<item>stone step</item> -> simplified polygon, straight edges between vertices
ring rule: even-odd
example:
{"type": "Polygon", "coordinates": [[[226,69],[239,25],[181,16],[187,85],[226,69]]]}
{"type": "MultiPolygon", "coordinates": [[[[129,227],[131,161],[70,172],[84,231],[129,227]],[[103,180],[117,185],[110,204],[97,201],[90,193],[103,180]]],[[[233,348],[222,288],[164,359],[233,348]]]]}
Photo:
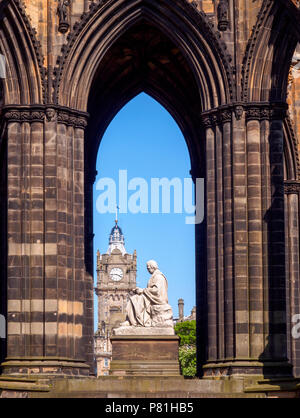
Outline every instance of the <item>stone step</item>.
{"type": "Polygon", "coordinates": [[[130,392],[118,393],[96,392],[69,392],[53,393],[55,392],[47,393],[32,393],[30,397],[35,398],[94,398],[111,399],[109,400],[118,399],[178,399],[186,399],[209,398],[265,398],[267,394],[261,393],[253,393],[249,394],[241,393],[229,393],[225,394],[219,393],[197,393],[175,392],[170,391],[169,393],[157,393],[155,394],[147,392],[136,392],[138,393],[130,392]]]}

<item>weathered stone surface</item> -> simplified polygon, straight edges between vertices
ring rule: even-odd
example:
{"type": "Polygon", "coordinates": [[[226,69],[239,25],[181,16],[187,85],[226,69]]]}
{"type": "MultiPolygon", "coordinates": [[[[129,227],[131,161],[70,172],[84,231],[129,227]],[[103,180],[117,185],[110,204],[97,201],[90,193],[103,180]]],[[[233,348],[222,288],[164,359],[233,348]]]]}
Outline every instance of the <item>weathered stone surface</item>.
{"type": "Polygon", "coordinates": [[[131,375],[142,376],[146,375],[173,376],[180,375],[178,356],[179,337],[175,336],[140,335],[128,336],[115,336],[111,337],[112,349],[112,359],[110,371],[110,375],[117,375],[124,376],[131,375]]]}
{"type": "MultiPolygon", "coordinates": [[[[99,142],[109,122],[123,105],[140,91],[145,91],[161,102],[176,119],[184,134],[191,156],[192,178],[205,177],[205,223],[196,226],[196,268],[199,371],[215,377],[265,372],[271,362],[275,373],[288,368],[287,357],[294,363],[296,375],[300,373],[300,351],[298,342],[291,338],[292,318],[299,306],[299,178],[298,139],[286,117],[287,80],[293,55],[300,37],[299,10],[292,1],[266,0],[229,2],[229,10],[222,34],[217,31],[217,3],[210,0],[142,0],[138,2],[131,0],[101,1],[75,0],[68,12],[67,33],[58,33],[57,1],[49,0],[42,9],[38,0],[1,1],[0,39],[1,51],[6,61],[6,78],[0,80],[0,103],[1,113],[0,136],[0,312],[7,320],[7,340],[1,342],[1,361],[7,357],[19,363],[9,369],[11,373],[43,372],[42,366],[31,367],[28,358],[69,359],[73,366],[58,373],[81,373],[75,365],[82,360],[93,367],[93,186],[99,142]]],[[[299,87],[297,82],[291,88],[289,100],[298,132],[299,87]]]]}

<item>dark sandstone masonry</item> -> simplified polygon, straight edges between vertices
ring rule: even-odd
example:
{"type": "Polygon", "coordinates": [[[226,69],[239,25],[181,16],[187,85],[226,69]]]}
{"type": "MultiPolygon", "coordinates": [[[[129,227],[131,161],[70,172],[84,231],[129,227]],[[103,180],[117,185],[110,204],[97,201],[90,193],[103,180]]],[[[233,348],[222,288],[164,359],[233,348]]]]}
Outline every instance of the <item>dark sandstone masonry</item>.
{"type": "Polygon", "coordinates": [[[291,375],[290,361],[294,367],[294,375],[299,376],[300,362],[300,339],[291,339],[292,315],[299,313],[299,174],[298,141],[287,115],[286,92],[291,60],[299,38],[299,11],[291,1],[259,0],[248,6],[244,1],[224,2],[173,0],[109,0],[92,2],[75,0],[67,12],[66,33],[59,33],[55,2],[50,0],[41,11],[36,0],[10,0],[0,4],[0,53],[6,57],[7,77],[1,82],[0,191],[0,234],[1,314],[7,319],[7,340],[1,343],[2,368],[5,373],[18,374],[86,375],[93,370],[93,223],[92,210],[97,151],[104,131],[119,109],[139,92],[144,91],[159,101],[173,116],[184,134],[191,157],[191,176],[205,178],[205,221],[196,227],[196,277],[199,375],[207,377],[257,374],[266,377],[291,375]]]}

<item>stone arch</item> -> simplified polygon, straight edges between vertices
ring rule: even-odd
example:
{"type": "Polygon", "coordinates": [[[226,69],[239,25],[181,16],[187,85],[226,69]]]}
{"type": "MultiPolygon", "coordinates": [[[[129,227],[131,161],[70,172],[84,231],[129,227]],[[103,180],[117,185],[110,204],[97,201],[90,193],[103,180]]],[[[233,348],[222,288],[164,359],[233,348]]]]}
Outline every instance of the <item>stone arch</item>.
{"type": "MultiPolygon", "coordinates": [[[[291,60],[299,37],[299,33],[295,27],[296,19],[293,21],[292,15],[285,3],[269,0],[264,0],[251,36],[248,42],[244,59],[242,73],[242,101],[251,102],[286,101],[287,83],[291,60]]],[[[295,9],[296,15],[299,11],[295,9]]]]}
{"type": "MultiPolygon", "coordinates": [[[[62,54],[58,61],[53,100],[58,106],[69,107],[78,111],[89,112],[90,117],[85,136],[85,178],[86,242],[85,247],[88,270],[92,272],[92,252],[91,239],[93,232],[91,228],[92,208],[92,184],[95,178],[96,158],[101,139],[109,123],[120,109],[139,92],[144,91],[163,105],[175,119],[184,134],[191,158],[191,171],[193,177],[204,176],[204,151],[203,130],[200,117],[202,112],[231,102],[235,95],[232,71],[225,45],[220,41],[218,32],[214,31],[205,14],[200,12],[188,2],[164,0],[159,3],[148,0],[128,1],[119,0],[101,2],[91,5],[90,12],[83,15],[81,21],[75,25],[73,31],[68,38],[68,42],[62,49],[62,54]],[[114,51],[127,37],[128,45],[135,35],[145,31],[145,27],[161,38],[160,46],[168,42],[168,51],[178,50],[175,57],[168,53],[166,60],[175,61],[181,71],[174,71],[175,79],[167,86],[167,78],[172,72],[160,69],[159,79],[152,78],[134,77],[137,72],[131,71],[131,77],[110,77],[110,68],[105,68],[105,61],[111,53],[113,64],[119,61],[120,52],[114,51]],[[181,88],[173,88],[175,84],[181,88]],[[187,82],[181,82],[186,78],[187,82]]],[[[124,74],[128,69],[120,65],[114,74],[124,74]]]]}
{"type": "MultiPolygon", "coordinates": [[[[286,315],[285,291],[285,270],[283,217],[283,124],[286,108],[282,103],[285,98],[281,91],[285,86],[290,58],[295,41],[292,37],[294,29],[290,15],[282,9],[283,2],[265,0],[245,56],[243,86],[243,96],[237,98],[233,84],[234,77],[225,48],[206,17],[186,0],[101,0],[93,2],[90,9],[74,27],[62,52],[55,74],[53,103],[47,107],[31,105],[44,103],[42,59],[33,32],[18,0],[1,2],[0,10],[7,16],[0,24],[0,50],[7,56],[8,66],[5,95],[6,114],[9,123],[10,169],[18,174],[8,179],[12,194],[7,212],[8,228],[4,235],[9,237],[7,271],[8,303],[12,301],[11,318],[16,314],[21,318],[18,325],[24,332],[19,332],[13,319],[9,319],[11,331],[8,335],[8,360],[3,366],[6,373],[14,373],[19,366],[24,372],[36,366],[23,362],[34,357],[47,359],[38,367],[55,367],[58,373],[88,374],[85,363],[93,364],[93,302],[92,185],[95,174],[95,155],[104,130],[118,110],[143,89],[166,107],[175,119],[183,132],[190,152],[193,177],[204,176],[206,181],[206,221],[196,227],[197,295],[199,358],[205,376],[218,376],[240,374],[277,374],[277,364],[285,374],[289,374],[289,367],[286,363],[286,333],[281,321],[286,315]],[[30,301],[43,300],[45,294],[53,303],[53,314],[60,310],[58,317],[46,322],[46,303],[36,304],[30,316],[25,308],[30,301]],[[21,324],[34,322],[35,317],[42,318],[39,329],[21,324]],[[36,159],[32,162],[27,156],[32,154],[28,138],[32,140],[36,159]],[[38,285],[33,293],[25,283],[30,283],[33,278],[38,285]],[[43,220],[38,228],[32,227],[36,214],[43,220]],[[24,232],[22,238],[16,228],[16,218],[24,232]],[[286,64],[275,69],[279,57],[286,64]],[[38,183],[39,191],[30,194],[38,183]],[[35,260],[34,271],[28,269],[35,260]],[[22,311],[16,311],[22,300],[22,311]],[[45,234],[49,225],[52,234],[45,234]],[[62,365],[61,358],[69,360],[62,365]]],[[[295,177],[295,162],[291,146],[286,152],[290,178],[295,177]]],[[[285,186],[293,192],[300,185],[294,182],[285,186]]]]}
{"type": "MultiPolygon", "coordinates": [[[[205,129],[200,115],[205,111],[228,105],[234,100],[235,94],[230,59],[223,44],[209,22],[205,14],[198,11],[186,1],[179,0],[155,2],[148,0],[132,1],[109,1],[92,4],[89,14],[85,13],[68,38],[68,43],[64,46],[55,72],[54,93],[53,101],[60,111],[69,108],[90,116],[84,136],[85,176],[84,174],[85,224],[85,257],[86,277],[93,277],[93,224],[92,220],[93,182],[95,178],[96,158],[99,145],[104,132],[112,119],[121,108],[138,93],[144,91],[163,105],[173,117],[183,132],[191,158],[191,171],[193,177],[205,177],[205,129]],[[132,58],[121,62],[124,55],[132,58]]],[[[197,228],[196,247],[199,253],[207,232],[203,228],[197,228]]],[[[205,262],[204,253],[196,259],[200,267],[197,273],[197,283],[203,271],[205,262]]],[[[224,117],[220,123],[229,123],[233,109],[225,110],[220,112],[224,117]]],[[[59,114],[58,121],[64,123],[59,114]]]]}
{"type": "MultiPolygon", "coordinates": [[[[146,0],[126,2],[119,0],[99,2],[92,5],[89,13],[84,14],[71,33],[59,59],[54,86],[54,104],[84,112],[89,111],[90,117],[85,136],[85,219],[86,239],[85,246],[87,270],[92,273],[92,210],[92,185],[95,174],[97,152],[102,135],[115,114],[131,99],[141,91],[145,91],[158,101],[171,113],[183,132],[190,152],[192,173],[196,177],[199,173],[200,161],[203,157],[204,142],[199,139],[202,135],[200,115],[202,111],[230,103],[234,96],[233,77],[225,46],[220,42],[218,33],[214,31],[205,14],[200,12],[187,2],[165,0],[159,3],[146,0]],[[114,70],[108,67],[107,62],[113,65],[121,60],[119,47],[131,45],[130,40],[136,41],[135,37],[149,29],[155,41],[160,37],[158,44],[161,51],[165,42],[167,51],[177,50],[162,57],[168,60],[175,62],[180,70],[174,71],[175,79],[168,84],[167,80],[171,72],[160,67],[160,78],[153,77],[155,71],[145,80],[138,71],[131,71],[131,77],[121,77],[129,69],[121,64],[114,70]],[[109,77],[112,70],[115,77],[109,77]]],[[[130,51],[133,55],[145,52],[145,48],[136,48],[130,51]]],[[[151,59],[155,52],[150,38],[149,44],[151,59]]],[[[133,60],[139,60],[140,56],[135,56],[133,60]]],[[[140,62],[141,66],[148,63],[140,62]]]]}
{"type": "Polygon", "coordinates": [[[284,177],[286,181],[295,181],[300,179],[300,166],[298,148],[298,140],[294,131],[294,128],[290,117],[287,117],[284,122],[284,127],[283,125],[284,133],[284,161],[285,175],[284,177]]]}
{"type": "Polygon", "coordinates": [[[6,78],[3,83],[4,87],[4,105],[19,105],[42,104],[45,100],[45,70],[43,67],[43,58],[39,41],[37,40],[35,31],[32,27],[20,0],[15,0],[10,2],[4,2],[0,12],[3,17],[0,21],[0,52],[5,56],[6,64],[6,78]]]}
{"type": "Polygon", "coordinates": [[[214,31],[205,14],[199,11],[191,4],[177,0],[173,1],[165,0],[159,3],[146,0],[124,2],[123,0],[113,1],[109,0],[92,5],[89,13],[84,14],[81,21],[74,26],[74,30],[68,38],[68,43],[62,48],[62,55],[59,59],[56,77],[54,100],[57,104],[83,111],[87,111],[88,95],[98,66],[106,53],[121,35],[138,22],[145,21],[161,29],[174,43],[180,47],[194,74],[201,98],[202,110],[207,110],[229,102],[233,95],[233,78],[225,45],[220,42],[218,33],[214,31]],[[199,31],[200,25],[204,30],[199,31]],[[73,89],[68,89],[71,84],[73,89]]]}
{"type": "Polygon", "coordinates": [[[292,122],[288,116],[284,122],[283,128],[284,134],[284,183],[285,195],[284,199],[285,211],[285,240],[286,262],[286,282],[287,304],[287,337],[288,355],[289,361],[294,365],[294,376],[299,376],[300,372],[298,351],[299,353],[300,344],[299,340],[291,337],[293,322],[292,320],[293,316],[298,314],[299,286],[300,279],[299,262],[299,238],[300,234],[299,221],[299,210],[300,202],[299,197],[300,188],[298,142],[292,122]]]}
{"type": "MultiPolygon", "coordinates": [[[[272,201],[281,208],[284,219],[284,227],[280,234],[285,237],[285,276],[281,283],[286,285],[286,312],[288,358],[294,367],[294,375],[299,376],[299,343],[290,337],[292,324],[291,319],[295,311],[299,294],[299,220],[299,166],[298,143],[290,118],[286,114],[287,105],[288,77],[294,52],[299,38],[299,11],[291,2],[264,0],[257,21],[247,46],[242,69],[242,93],[241,100],[250,103],[281,103],[284,110],[281,117],[272,111],[273,115],[273,121],[270,125],[268,140],[270,146],[269,153],[277,138],[272,134],[272,130],[278,130],[276,134],[280,141],[283,150],[282,161],[282,176],[276,180],[276,175],[272,181],[273,183],[272,201]],[[284,195],[277,201],[275,189],[282,190],[284,182],[284,195]]],[[[270,295],[276,285],[276,281],[270,283],[270,295]]],[[[272,248],[273,237],[270,248],[272,248]]]]}

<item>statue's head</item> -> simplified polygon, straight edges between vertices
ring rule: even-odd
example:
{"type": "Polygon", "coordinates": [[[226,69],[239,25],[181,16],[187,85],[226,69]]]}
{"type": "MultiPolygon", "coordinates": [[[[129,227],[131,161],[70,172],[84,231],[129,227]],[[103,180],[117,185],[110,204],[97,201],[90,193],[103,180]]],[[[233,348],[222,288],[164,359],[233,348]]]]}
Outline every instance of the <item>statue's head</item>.
{"type": "Polygon", "coordinates": [[[147,262],[147,270],[150,271],[148,272],[152,274],[154,271],[158,269],[158,265],[156,261],[152,260],[151,260],[147,262]]]}

